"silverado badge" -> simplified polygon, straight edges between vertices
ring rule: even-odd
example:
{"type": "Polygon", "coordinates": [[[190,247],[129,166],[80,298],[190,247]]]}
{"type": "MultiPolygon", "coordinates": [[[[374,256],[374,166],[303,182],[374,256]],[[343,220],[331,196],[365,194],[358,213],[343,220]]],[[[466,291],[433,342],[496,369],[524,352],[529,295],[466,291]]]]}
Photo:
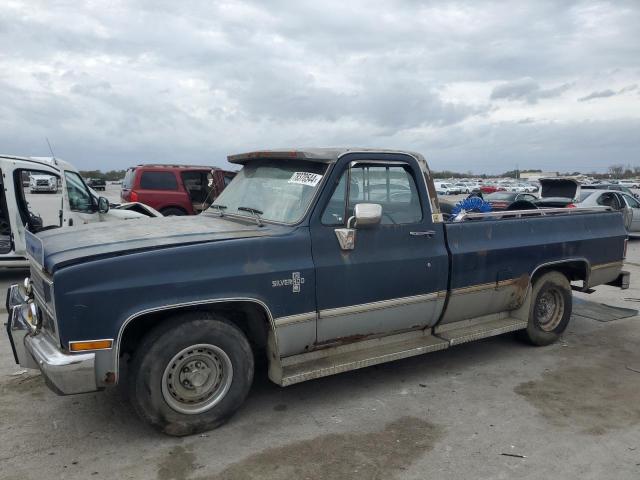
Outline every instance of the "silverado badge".
{"type": "Polygon", "coordinates": [[[299,293],[301,290],[301,286],[305,281],[304,277],[301,276],[300,272],[293,272],[291,278],[284,279],[278,280],[272,280],[272,288],[280,287],[285,286],[292,286],[293,293],[299,293]]]}

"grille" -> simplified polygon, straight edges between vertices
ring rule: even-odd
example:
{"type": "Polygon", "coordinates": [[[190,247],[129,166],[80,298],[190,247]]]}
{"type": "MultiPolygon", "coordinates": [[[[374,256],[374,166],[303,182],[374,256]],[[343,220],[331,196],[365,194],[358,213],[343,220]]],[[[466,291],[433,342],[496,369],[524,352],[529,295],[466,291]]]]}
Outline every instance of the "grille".
{"type": "Polygon", "coordinates": [[[37,183],[35,183],[39,186],[48,186],[49,184],[48,180],[37,180],[37,183]]]}
{"type": "Polygon", "coordinates": [[[53,297],[53,283],[45,277],[45,276],[37,267],[31,266],[30,270],[30,274],[36,302],[40,308],[43,321],[43,327],[52,333],[56,333],[55,308],[53,297]]]}

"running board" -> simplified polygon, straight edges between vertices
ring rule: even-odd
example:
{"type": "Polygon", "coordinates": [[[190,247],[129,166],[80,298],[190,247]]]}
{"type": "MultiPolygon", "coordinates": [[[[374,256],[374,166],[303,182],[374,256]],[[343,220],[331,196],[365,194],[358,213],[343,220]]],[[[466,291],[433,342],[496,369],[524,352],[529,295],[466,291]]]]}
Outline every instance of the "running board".
{"type": "Polygon", "coordinates": [[[448,325],[434,333],[430,329],[397,334],[323,349],[283,358],[282,357],[279,369],[272,363],[269,373],[271,380],[280,385],[286,386],[313,379],[318,378],[436,351],[443,350],[455,345],[479,339],[526,328],[526,322],[511,318],[506,319],[485,321],[477,323],[456,322],[462,324],[456,328],[448,325]]]}
{"type": "Polygon", "coordinates": [[[485,321],[478,323],[474,323],[458,322],[441,326],[434,329],[434,334],[439,337],[449,341],[450,346],[453,346],[489,337],[524,329],[527,327],[527,322],[520,319],[512,318],[504,318],[485,321]]]}

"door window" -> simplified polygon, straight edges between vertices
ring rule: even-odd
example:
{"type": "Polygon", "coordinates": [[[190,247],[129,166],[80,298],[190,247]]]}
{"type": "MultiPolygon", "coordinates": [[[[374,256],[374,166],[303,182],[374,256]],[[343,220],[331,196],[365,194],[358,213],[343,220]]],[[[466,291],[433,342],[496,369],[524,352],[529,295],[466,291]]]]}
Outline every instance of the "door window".
{"type": "Polygon", "coordinates": [[[322,215],[322,223],[326,225],[344,225],[349,217],[353,215],[354,208],[357,203],[376,203],[382,205],[382,214],[381,225],[419,223],[422,219],[422,210],[418,193],[414,179],[408,166],[395,165],[391,166],[367,165],[358,165],[344,172],[337,186],[322,215]],[[347,182],[349,201],[345,203],[345,198],[347,194],[347,182]]]}
{"type": "Polygon", "coordinates": [[[22,223],[28,225],[29,231],[35,232],[54,227],[59,227],[61,223],[62,193],[60,189],[60,182],[59,177],[51,172],[27,169],[19,169],[14,172],[16,199],[22,223]]]}
{"type": "Polygon", "coordinates": [[[91,213],[95,212],[93,198],[84,182],[76,172],[65,171],[65,178],[67,186],[67,191],[70,209],[73,211],[87,213],[91,213]]]}
{"type": "Polygon", "coordinates": [[[142,172],[140,183],[140,189],[161,190],[177,190],[178,186],[176,178],[173,172],[149,171],[142,172]]]}
{"type": "Polygon", "coordinates": [[[620,210],[621,206],[619,202],[616,194],[611,192],[612,193],[603,193],[597,201],[598,205],[609,207],[615,210],[620,210]]]}
{"type": "Polygon", "coordinates": [[[626,195],[623,195],[624,199],[629,207],[632,208],[636,209],[640,209],[640,202],[634,198],[630,196],[626,195]]]}

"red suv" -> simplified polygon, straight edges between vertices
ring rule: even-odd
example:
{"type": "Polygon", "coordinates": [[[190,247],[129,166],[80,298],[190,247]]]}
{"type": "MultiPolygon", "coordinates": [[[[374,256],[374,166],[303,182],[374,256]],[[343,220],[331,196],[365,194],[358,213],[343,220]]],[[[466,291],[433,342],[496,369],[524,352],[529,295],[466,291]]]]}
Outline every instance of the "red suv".
{"type": "Polygon", "coordinates": [[[236,172],[226,171],[215,167],[205,166],[165,165],[139,165],[128,169],[122,184],[121,199],[125,202],[141,202],[154,208],[166,216],[179,215],[195,215],[208,208],[215,199],[234,177],[236,172]]]}

